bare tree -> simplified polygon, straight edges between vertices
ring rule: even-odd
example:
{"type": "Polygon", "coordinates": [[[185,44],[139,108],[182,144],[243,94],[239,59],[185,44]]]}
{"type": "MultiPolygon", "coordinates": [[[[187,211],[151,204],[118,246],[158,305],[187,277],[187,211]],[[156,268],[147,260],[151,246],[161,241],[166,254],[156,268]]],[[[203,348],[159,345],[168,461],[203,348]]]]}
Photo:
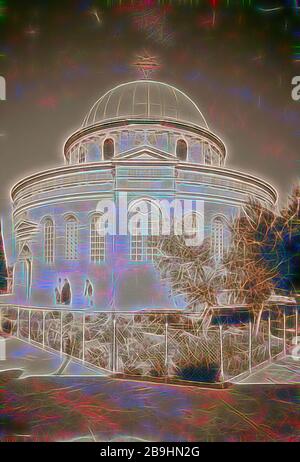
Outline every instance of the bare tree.
{"type": "Polygon", "coordinates": [[[158,246],[159,252],[156,261],[157,268],[159,269],[162,279],[168,284],[173,295],[179,294],[185,297],[188,309],[195,312],[199,312],[203,325],[208,327],[210,323],[212,315],[212,307],[217,305],[217,294],[224,281],[224,268],[217,265],[211,251],[211,244],[209,239],[206,239],[201,246],[187,246],[184,236],[173,235],[160,238],[158,246]]]}
{"type": "Polygon", "coordinates": [[[221,263],[213,255],[211,239],[206,238],[201,246],[193,247],[187,245],[184,236],[173,235],[161,238],[159,242],[159,254],[157,258],[157,266],[160,271],[162,279],[170,286],[172,293],[184,295],[189,310],[200,312],[203,322],[203,326],[209,326],[213,312],[213,307],[218,307],[218,295],[225,291],[228,295],[228,303],[236,304],[245,303],[250,305],[256,318],[255,332],[258,333],[260,322],[265,304],[275,288],[274,281],[276,274],[276,269],[264,264],[262,248],[274,244],[270,239],[270,228],[276,240],[281,236],[273,227],[276,222],[276,214],[266,209],[259,203],[250,199],[241,214],[231,222],[231,243],[221,263]]]}
{"type": "Polygon", "coordinates": [[[266,256],[271,254],[281,236],[276,226],[278,216],[272,211],[265,208],[260,202],[250,199],[244,207],[239,216],[233,220],[231,232],[232,239],[230,248],[224,262],[226,269],[226,288],[231,291],[235,302],[248,304],[251,308],[256,321],[254,326],[255,334],[258,335],[262,315],[267,301],[276,288],[275,279],[278,273],[278,268],[274,265],[266,261],[266,256]]]}

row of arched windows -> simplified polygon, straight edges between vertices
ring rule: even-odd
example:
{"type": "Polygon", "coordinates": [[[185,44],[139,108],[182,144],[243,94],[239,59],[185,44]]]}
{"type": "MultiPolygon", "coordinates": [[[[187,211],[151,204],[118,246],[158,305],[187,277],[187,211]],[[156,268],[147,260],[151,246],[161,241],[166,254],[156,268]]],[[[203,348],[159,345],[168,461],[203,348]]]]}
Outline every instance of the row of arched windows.
{"type": "MultiPolygon", "coordinates": [[[[109,160],[114,157],[115,149],[115,147],[114,140],[109,138],[104,141],[103,148],[103,154],[104,160],[109,160]]],[[[176,157],[182,161],[186,161],[187,159],[188,147],[186,141],[182,139],[177,140],[176,149],[176,157]]]]}
{"type": "MultiPolygon", "coordinates": [[[[104,160],[109,160],[113,158],[114,157],[115,149],[114,140],[109,138],[104,141],[103,148],[103,154],[104,160]]],[[[87,159],[87,154],[86,149],[84,146],[80,146],[79,152],[78,163],[82,164],[86,163],[87,159]]]]}
{"type": "MultiPolygon", "coordinates": [[[[65,220],[65,260],[74,261],[78,260],[79,234],[79,227],[77,218],[70,214],[65,220]]],[[[100,233],[100,228],[102,220],[100,216],[96,215],[91,218],[90,229],[90,251],[91,261],[94,263],[98,263],[105,259],[105,242],[104,235],[100,233]]],[[[44,261],[48,264],[53,264],[55,259],[55,226],[53,220],[47,217],[44,221],[44,261]]]]}
{"type": "MultiPolygon", "coordinates": [[[[157,239],[160,229],[160,215],[159,211],[151,211],[151,219],[149,220],[146,212],[143,220],[143,214],[138,214],[138,219],[134,219],[130,221],[130,259],[137,262],[142,261],[153,261],[157,253],[157,239]]],[[[106,242],[104,230],[105,224],[100,214],[91,216],[90,227],[90,258],[91,262],[96,264],[105,261],[106,255],[106,242]]],[[[79,236],[79,226],[77,218],[72,215],[68,215],[65,220],[65,260],[74,261],[78,260],[79,236]]],[[[212,221],[212,248],[214,256],[218,263],[222,260],[224,252],[224,239],[225,225],[223,217],[217,216],[212,221]]],[[[51,218],[44,219],[44,260],[46,264],[53,264],[55,259],[55,224],[51,218]]]]}
{"type": "MultiPolygon", "coordinates": [[[[114,157],[115,153],[115,141],[111,138],[107,138],[103,144],[103,160],[110,160],[114,157]]],[[[176,144],[176,156],[179,160],[183,161],[187,160],[188,151],[188,147],[187,142],[183,139],[179,139],[176,144]]],[[[79,150],[79,154],[78,161],[81,164],[86,162],[86,154],[85,149],[82,145],[79,150]]]]}

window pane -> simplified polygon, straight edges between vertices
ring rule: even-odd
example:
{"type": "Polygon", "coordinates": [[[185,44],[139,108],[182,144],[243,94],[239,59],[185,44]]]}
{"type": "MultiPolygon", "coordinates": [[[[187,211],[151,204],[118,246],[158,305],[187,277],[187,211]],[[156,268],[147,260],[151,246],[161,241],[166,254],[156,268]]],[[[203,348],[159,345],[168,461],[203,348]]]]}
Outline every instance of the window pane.
{"type": "Polygon", "coordinates": [[[114,140],[112,139],[106,139],[104,143],[104,148],[103,146],[104,154],[104,160],[108,160],[114,157],[114,140]]]}
{"type": "Polygon", "coordinates": [[[179,140],[177,141],[177,145],[176,152],[177,158],[183,161],[185,161],[187,158],[187,143],[183,140],[179,140]]]}
{"type": "Polygon", "coordinates": [[[78,258],[78,224],[77,222],[74,218],[70,218],[66,223],[66,259],[69,260],[77,260],[78,258]]]}
{"type": "Polygon", "coordinates": [[[214,257],[216,261],[220,261],[223,259],[224,249],[224,227],[223,220],[220,218],[216,218],[213,220],[212,227],[212,242],[214,257]]]}
{"type": "Polygon", "coordinates": [[[52,220],[47,219],[44,225],[44,255],[45,263],[50,264],[54,263],[54,225],[52,221],[52,220]]]}
{"type": "Polygon", "coordinates": [[[105,260],[106,249],[105,246],[104,224],[102,219],[98,216],[94,216],[91,221],[90,238],[90,255],[92,263],[99,263],[105,260]]]}

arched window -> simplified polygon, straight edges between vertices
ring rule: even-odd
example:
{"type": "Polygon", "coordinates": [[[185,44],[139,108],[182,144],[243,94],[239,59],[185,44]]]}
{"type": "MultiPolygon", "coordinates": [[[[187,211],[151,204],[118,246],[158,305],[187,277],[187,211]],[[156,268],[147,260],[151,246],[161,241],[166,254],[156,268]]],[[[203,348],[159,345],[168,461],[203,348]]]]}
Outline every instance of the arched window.
{"type": "Polygon", "coordinates": [[[91,218],[90,229],[90,257],[92,263],[99,263],[105,260],[106,252],[105,238],[104,227],[104,223],[101,215],[95,215],[91,218]]]}
{"type": "Polygon", "coordinates": [[[65,256],[67,260],[77,260],[78,258],[78,224],[77,220],[74,216],[70,216],[66,218],[65,231],[65,256]]]}
{"type": "Polygon", "coordinates": [[[130,259],[133,261],[153,261],[157,253],[157,242],[161,226],[161,214],[159,208],[149,200],[141,200],[132,207],[130,208],[129,213],[130,246],[130,259]]]}
{"type": "Polygon", "coordinates": [[[44,259],[46,264],[53,264],[54,262],[54,245],[55,237],[54,224],[51,218],[47,218],[44,222],[44,259]]]}
{"type": "Polygon", "coordinates": [[[180,139],[180,140],[177,141],[176,150],[176,155],[178,159],[182,161],[186,161],[187,157],[187,144],[185,140],[180,139]]]}
{"type": "Polygon", "coordinates": [[[22,249],[19,256],[19,259],[22,263],[24,279],[24,284],[26,292],[26,298],[29,299],[31,294],[32,280],[32,253],[30,249],[27,244],[25,244],[22,249]]]}
{"type": "Polygon", "coordinates": [[[214,257],[217,262],[219,262],[223,259],[224,251],[224,220],[220,217],[215,217],[212,222],[212,248],[214,257]]]}
{"type": "Polygon", "coordinates": [[[110,138],[104,141],[103,148],[103,154],[104,160],[109,160],[113,158],[115,149],[114,146],[114,140],[110,138]]]}
{"type": "Polygon", "coordinates": [[[142,228],[141,223],[136,223],[131,225],[130,230],[130,259],[133,261],[143,261],[144,257],[144,237],[142,233],[142,228]]]}

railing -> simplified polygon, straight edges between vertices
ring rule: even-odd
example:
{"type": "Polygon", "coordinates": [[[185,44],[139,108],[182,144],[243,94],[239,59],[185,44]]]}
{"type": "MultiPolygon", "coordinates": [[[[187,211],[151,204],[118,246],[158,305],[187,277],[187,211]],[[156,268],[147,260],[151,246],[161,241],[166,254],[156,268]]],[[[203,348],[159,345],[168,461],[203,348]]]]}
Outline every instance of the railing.
{"type": "Polygon", "coordinates": [[[124,374],[130,376],[179,378],[184,380],[221,382],[232,379],[242,374],[251,373],[255,367],[286,353],[288,347],[297,336],[299,329],[298,323],[299,317],[296,309],[289,317],[283,312],[274,320],[269,313],[268,318],[261,321],[259,331],[255,334],[252,322],[232,326],[223,324],[214,325],[203,331],[199,314],[176,312],[138,312],[134,313],[92,312],[47,309],[9,305],[1,305],[0,310],[0,331],[14,336],[22,340],[69,357],[113,374],[124,374]]]}

